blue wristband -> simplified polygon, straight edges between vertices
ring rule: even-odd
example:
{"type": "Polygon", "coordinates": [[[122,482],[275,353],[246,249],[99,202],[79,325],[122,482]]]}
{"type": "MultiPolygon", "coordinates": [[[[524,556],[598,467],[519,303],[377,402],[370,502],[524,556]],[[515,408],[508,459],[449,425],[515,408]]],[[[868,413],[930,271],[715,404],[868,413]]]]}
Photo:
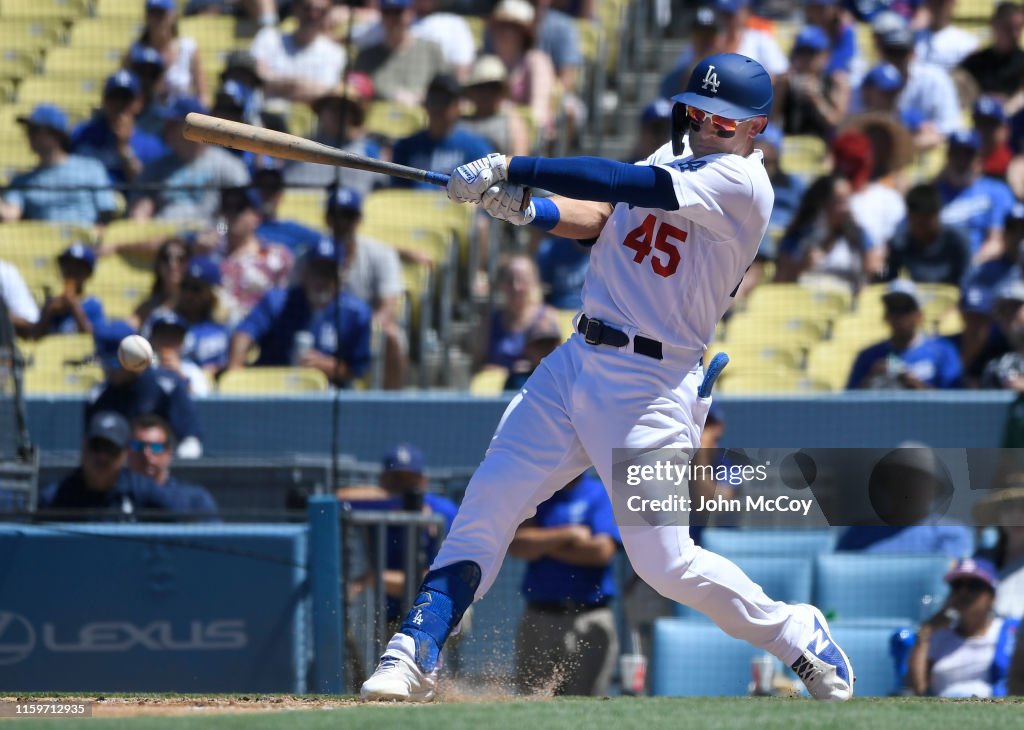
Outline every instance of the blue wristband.
{"type": "Polygon", "coordinates": [[[532,201],[535,211],[535,216],[530,225],[548,231],[554,228],[560,222],[560,213],[556,204],[549,198],[539,198],[535,197],[532,201]]]}

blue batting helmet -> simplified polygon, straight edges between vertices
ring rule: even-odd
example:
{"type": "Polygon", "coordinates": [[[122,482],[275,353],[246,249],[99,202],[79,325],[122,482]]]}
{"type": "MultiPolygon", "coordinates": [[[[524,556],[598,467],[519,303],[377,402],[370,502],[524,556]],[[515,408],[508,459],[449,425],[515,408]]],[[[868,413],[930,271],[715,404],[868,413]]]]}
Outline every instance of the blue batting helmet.
{"type": "Polygon", "coordinates": [[[694,68],[685,91],[671,98],[680,105],[674,115],[677,120],[673,130],[673,144],[678,144],[681,152],[681,136],[686,127],[683,106],[692,106],[708,113],[734,119],[742,119],[770,115],[773,98],[773,91],[770,76],[761,64],[750,58],[736,53],[720,53],[705,58],[694,68]]]}

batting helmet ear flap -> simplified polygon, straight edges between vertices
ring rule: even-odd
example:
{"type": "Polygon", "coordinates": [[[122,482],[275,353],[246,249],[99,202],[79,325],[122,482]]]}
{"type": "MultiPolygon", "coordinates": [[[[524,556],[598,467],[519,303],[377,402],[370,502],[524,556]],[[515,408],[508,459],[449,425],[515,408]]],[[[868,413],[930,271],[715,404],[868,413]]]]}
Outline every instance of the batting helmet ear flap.
{"type": "Polygon", "coordinates": [[[671,142],[673,155],[680,156],[684,151],[682,138],[684,133],[688,130],[689,124],[686,112],[686,105],[678,102],[673,105],[671,116],[671,142]]]}

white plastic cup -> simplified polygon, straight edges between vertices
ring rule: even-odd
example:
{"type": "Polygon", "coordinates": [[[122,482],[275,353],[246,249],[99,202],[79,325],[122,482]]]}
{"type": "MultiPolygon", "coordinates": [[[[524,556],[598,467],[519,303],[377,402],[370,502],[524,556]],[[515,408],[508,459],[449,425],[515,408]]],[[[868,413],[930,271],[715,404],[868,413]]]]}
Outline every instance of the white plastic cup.
{"type": "Polygon", "coordinates": [[[622,689],[625,694],[638,695],[644,694],[646,681],[647,657],[641,654],[625,654],[620,657],[620,670],[622,681],[622,689]]]}
{"type": "Polygon", "coordinates": [[[769,696],[774,694],[774,681],[776,669],[776,662],[775,657],[770,654],[766,653],[752,659],[752,668],[753,690],[755,695],[760,696],[769,696]]]}

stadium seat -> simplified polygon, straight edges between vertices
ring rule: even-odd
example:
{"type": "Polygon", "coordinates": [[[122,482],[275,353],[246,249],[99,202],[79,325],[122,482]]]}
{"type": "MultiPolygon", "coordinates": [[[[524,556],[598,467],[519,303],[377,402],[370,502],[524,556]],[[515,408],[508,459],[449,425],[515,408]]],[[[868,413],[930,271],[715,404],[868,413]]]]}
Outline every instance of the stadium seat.
{"type": "Polygon", "coordinates": [[[883,320],[881,312],[859,310],[854,314],[848,315],[836,321],[833,325],[832,337],[829,342],[854,350],[854,355],[861,349],[889,338],[890,332],[883,320]]]}
{"type": "Polygon", "coordinates": [[[766,283],[754,288],[747,301],[746,310],[755,313],[810,314],[829,320],[850,311],[852,304],[852,297],[848,288],[831,288],[809,287],[798,284],[788,284],[766,283]]]}
{"type": "Polygon", "coordinates": [[[104,380],[102,371],[94,366],[80,368],[46,369],[27,368],[25,372],[24,381],[26,392],[33,395],[46,394],[84,394],[104,380]]]}
{"type": "MultiPolygon", "coordinates": [[[[98,78],[106,76],[113,73],[120,68],[123,55],[123,49],[112,47],[104,48],[100,47],[88,48],[66,47],[57,47],[47,52],[45,60],[45,72],[57,77],[80,76],[86,75],[98,78]]],[[[96,104],[101,100],[97,96],[96,104]]]]}
{"type": "Polygon", "coordinates": [[[807,376],[816,380],[828,383],[833,390],[840,391],[845,389],[854,360],[859,350],[857,346],[851,347],[847,342],[837,341],[831,341],[816,345],[809,351],[807,363],[807,376]]]}
{"type": "Polygon", "coordinates": [[[49,103],[59,100],[60,105],[67,113],[72,124],[89,117],[100,101],[105,74],[100,73],[69,77],[32,76],[24,80],[18,88],[16,109],[23,113],[27,113],[38,104],[49,103]]]}
{"type": "MultiPolygon", "coordinates": [[[[813,560],[811,555],[801,556],[774,556],[745,554],[732,556],[731,559],[756,583],[761,586],[770,598],[787,603],[807,603],[811,601],[812,589],[813,560]]],[[[702,613],[681,604],[676,604],[676,616],[695,619],[707,619],[702,613]]]]}
{"type": "Polygon", "coordinates": [[[763,312],[747,311],[733,316],[726,325],[725,344],[768,344],[777,345],[782,342],[789,346],[806,348],[821,340],[827,332],[828,325],[827,321],[822,321],[814,312],[763,312]]]}
{"type": "Polygon", "coordinates": [[[365,123],[365,127],[368,133],[393,141],[409,136],[423,128],[426,122],[425,113],[421,108],[411,107],[393,102],[377,100],[371,104],[365,123]]]}
{"type": "Polygon", "coordinates": [[[655,621],[650,674],[651,694],[657,696],[746,696],[751,676],[751,660],[764,653],[744,641],[730,637],[715,625],[707,621],[672,618],[662,618],[655,621]]]}
{"type": "Polygon", "coordinates": [[[325,192],[321,189],[304,189],[286,188],[282,197],[277,213],[278,218],[282,220],[294,220],[319,231],[325,232],[325,192]]]}
{"type": "Polygon", "coordinates": [[[575,318],[579,314],[578,310],[572,309],[560,309],[555,311],[555,316],[558,321],[560,330],[565,339],[570,338],[575,332],[575,318]]]}
{"type": "Polygon", "coordinates": [[[130,0],[95,0],[94,9],[94,15],[101,18],[128,18],[134,20],[142,21],[144,17],[144,3],[140,2],[134,2],[130,0]]]}
{"type": "Polygon", "coordinates": [[[809,181],[827,172],[826,161],[827,152],[824,141],[818,137],[810,135],[788,135],[783,139],[782,148],[780,152],[780,165],[783,170],[809,181]]]}
{"type": "Polygon", "coordinates": [[[471,380],[469,390],[471,395],[486,397],[491,397],[500,395],[504,390],[504,385],[508,377],[508,371],[504,368],[488,368],[474,375],[471,380]]]}
{"type": "Polygon", "coordinates": [[[890,636],[903,625],[897,622],[889,622],[875,626],[869,626],[857,623],[849,624],[840,620],[830,621],[830,631],[833,637],[853,663],[856,680],[854,689],[857,696],[885,696],[891,694],[897,685],[894,664],[889,652],[890,636]]]}
{"type": "Polygon", "coordinates": [[[0,0],[0,17],[4,18],[4,23],[9,18],[58,18],[64,20],[80,17],[89,10],[89,0],[0,0]]]}
{"type": "Polygon", "coordinates": [[[222,394],[243,395],[284,395],[323,391],[327,390],[329,386],[326,376],[320,371],[312,368],[290,367],[252,367],[247,369],[226,371],[221,377],[218,384],[218,392],[222,394]]]}
{"type": "Polygon", "coordinates": [[[67,368],[68,364],[76,364],[91,360],[94,354],[95,348],[93,337],[89,334],[66,334],[62,335],[51,335],[39,340],[34,348],[31,369],[38,371],[48,371],[63,370],[67,368]]]}
{"type": "Polygon", "coordinates": [[[837,553],[818,556],[815,568],[815,602],[821,610],[841,620],[865,618],[891,618],[906,622],[916,621],[919,617],[922,597],[928,595],[935,597],[944,594],[945,588],[942,578],[951,561],[947,557],[931,555],[897,555],[850,553],[837,553]]]}
{"type": "Polygon", "coordinates": [[[475,206],[453,204],[442,190],[385,189],[371,193],[364,201],[363,219],[368,225],[383,222],[396,226],[425,227],[451,230],[458,238],[460,249],[460,262],[464,260],[463,253],[467,253],[470,234],[470,226],[475,210],[475,206]]]}
{"type": "Polygon", "coordinates": [[[88,291],[102,300],[106,316],[111,319],[125,318],[131,315],[135,308],[151,289],[153,278],[151,267],[133,265],[121,256],[108,256],[99,260],[93,276],[88,285],[88,291]]]}
{"type": "Polygon", "coordinates": [[[706,528],[702,534],[701,543],[704,548],[728,557],[755,555],[767,556],[812,557],[822,554],[831,553],[835,546],[836,536],[832,530],[779,530],[706,528]]]}
{"type": "Polygon", "coordinates": [[[730,360],[727,370],[731,375],[740,372],[755,372],[782,368],[795,371],[801,367],[804,357],[802,348],[784,343],[744,343],[712,342],[705,352],[704,361],[706,365],[716,353],[725,351],[729,356],[730,360]]]}
{"type": "Polygon", "coordinates": [[[446,232],[428,228],[410,228],[403,226],[392,226],[377,222],[360,226],[360,233],[366,236],[387,244],[400,251],[407,251],[428,255],[435,266],[440,266],[451,261],[453,250],[453,236],[446,232]]]}
{"type": "Polygon", "coordinates": [[[832,387],[826,382],[818,381],[799,371],[789,371],[782,369],[744,372],[742,371],[730,373],[727,367],[717,387],[720,392],[731,394],[790,394],[820,392],[829,392],[832,387]]]}
{"type": "Polygon", "coordinates": [[[989,21],[997,4],[997,0],[958,0],[954,5],[953,16],[953,20],[956,25],[961,25],[963,21],[989,21]]]}
{"type": "Polygon", "coordinates": [[[74,48],[86,49],[91,48],[116,49],[126,54],[131,43],[135,41],[143,27],[142,16],[137,18],[129,17],[118,17],[86,18],[78,21],[71,27],[69,45],[74,48]]]}

